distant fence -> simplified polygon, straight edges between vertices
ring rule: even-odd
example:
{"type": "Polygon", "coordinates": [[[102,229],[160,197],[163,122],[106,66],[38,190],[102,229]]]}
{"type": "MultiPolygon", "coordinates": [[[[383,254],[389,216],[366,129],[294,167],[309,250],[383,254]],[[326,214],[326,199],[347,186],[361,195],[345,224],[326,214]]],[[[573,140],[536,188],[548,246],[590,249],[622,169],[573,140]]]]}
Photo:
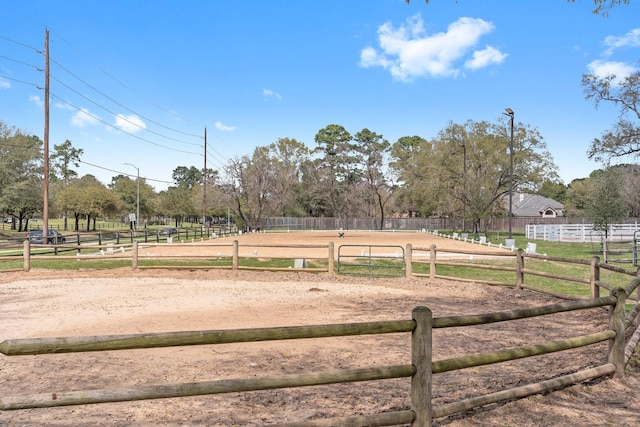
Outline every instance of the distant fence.
{"type": "MultiPolygon", "coordinates": [[[[605,237],[604,231],[600,230],[594,230],[594,224],[531,224],[526,226],[526,237],[529,239],[568,242],[589,242],[600,243],[605,237]]],[[[636,222],[631,224],[613,224],[608,227],[607,238],[612,241],[617,240],[632,240],[636,232],[640,231],[640,224],[636,222]]]]}
{"type": "MultiPolygon", "coordinates": [[[[350,230],[394,230],[398,231],[409,230],[449,230],[458,231],[463,229],[467,231],[473,227],[470,218],[465,221],[460,218],[442,218],[438,217],[418,218],[414,217],[408,218],[398,218],[394,217],[386,218],[382,221],[378,218],[345,218],[323,217],[272,217],[264,219],[261,229],[274,231],[287,230],[337,230],[341,229],[350,230]]],[[[480,232],[491,231],[503,232],[508,230],[510,224],[513,231],[519,233],[525,233],[528,228],[533,225],[541,226],[568,225],[588,225],[593,221],[580,217],[564,217],[552,218],[530,217],[512,217],[510,222],[508,217],[482,218],[479,227],[480,232]]],[[[638,222],[638,218],[627,218],[621,223],[633,225],[638,222]]]]}
{"type": "Polygon", "coordinates": [[[11,396],[4,394],[0,399],[0,410],[6,411],[15,410],[216,394],[400,378],[411,378],[411,394],[408,409],[373,414],[351,415],[335,418],[295,422],[296,426],[327,426],[332,425],[365,426],[387,426],[409,423],[417,427],[431,426],[434,419],[460,413],[474,408],[527,396],[612,374],[616,377],[624,377],[626,365],[631,357],[625,353],[626,347],[638,345],[637,331],[625,347],[625,330],[638,314],[637,304],[632,318],[625,314],[626,296],[637,288],[639,279],[635,279],[625,288],[617,288],[605,297],[502,312],[461,316],[433,317],[428,307],[415,307],[409,320],[250,329],[196,331],[101,336],[49,338],[9,339],[0,343],[0,352],[7,356],[13,356],[94,351],[106,351],[196,345],[210,345],[264,341],[335,337],[411,332],[411,364],[291,374],[282,376],[216,380],[210,381],[63,392],[56,390],[33,395],[11,396]],[[606,330],[571,337],[556,341],[549,341],[442,360],[433,360],[433,329],[465,327],[537,317],[572,311],[592,309],[599,307],[610,307],[606,330]],[[584,347],[606,341],[610,343],[602,361],[594,361],[595,366],[534,383],[503,390],[437,406],[433,406],[433,375],[470,368],[484,366],[584,347]]]}

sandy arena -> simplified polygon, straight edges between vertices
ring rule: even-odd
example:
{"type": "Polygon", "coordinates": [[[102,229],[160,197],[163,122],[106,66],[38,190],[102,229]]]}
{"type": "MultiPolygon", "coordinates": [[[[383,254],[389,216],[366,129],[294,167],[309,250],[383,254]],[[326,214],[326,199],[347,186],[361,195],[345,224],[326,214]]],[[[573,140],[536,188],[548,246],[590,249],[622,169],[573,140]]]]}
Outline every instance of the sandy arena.
{"type": "MultiPolygon", "coordinates": [[[[0,274],[0,343],[3,339],[263,327],[409,319],[414,306],[427,305],[437,316],[501,311],[556,302],[551,298],[484,285],[411,278],[381,279],[292,272],[279,273],[220,270],[136,270],[125,268],[115,270],[43,271],[0,274]]],[[[410,363],[409,334],[396,335],[121,351],[15,357],[0,356],[0,397],[41,393],[293,374],[306,372],[410,363]]],[[[311,419],[409,409],[409,379],[232,394],[0,412],[0,425],[31,426],[256,426],[311,419]]],[[[640,366],[631,365],[626,380],[600,381],[473,411],[460,416],[435,420],[437,426],[477,426],[636,425],[640,408],[637,391],[640,386],[640,366]]],[[[597,332],[605,328],[607,315],[601,310],[470,328],[434,331],[434,354],[435,360],[562,338],[563,328],[570,326],[573,334],[597,332]]],[[[602,363],[607,350],[605,344],[578,350],[434,377],[435,405],[479,394],[521,385],[602,363]]],[[[342,240],[334,233],[252,234],[212,241],[216,243],[237,239],[243,244],[325,244],[329,239],[339,244],[435,246],[493,252],[497,250],[420,233],[347,233],[342,240]]],[[[171,250],[193,255],[207,249],[174,243],[171,250]]],[[[282,249],[259,247],[260,256],[282,256],[282,249]]]]}

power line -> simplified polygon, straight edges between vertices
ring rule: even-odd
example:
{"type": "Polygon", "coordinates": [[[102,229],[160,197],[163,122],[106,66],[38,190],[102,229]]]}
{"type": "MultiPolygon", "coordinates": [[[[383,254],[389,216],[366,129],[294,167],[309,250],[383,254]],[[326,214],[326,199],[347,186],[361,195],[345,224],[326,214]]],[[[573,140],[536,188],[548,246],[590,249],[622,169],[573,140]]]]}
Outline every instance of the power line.
{"type": "MultiPolygon", "coordinates": [[[[201,146],[201,144],[193,143],[184,141],[171,137],[167,136],[146,128],[130,120],[125,117],[118,114],[99,104],[91,99],[85,95],[72,88],[68,85],[62,81],[54,77],[54,80],[78,95],[100,108],[115,116],[119,117],[130,124],[140,129],[161,137],[167,139],[180,143],[195,146],[201,146]]],[[[150,121],[154,124],[156,122],[150,121]]],[[[129,111],[133,112],[133,111],[128,109],[129,111]]]]}
{"type": "Polygon", "coordinates": [[[42,90],[42,87],[36,84],[13,78],[5,75],[0,75],[0,79],[1,78],[17,82],[23,84],[32,86],[40,90],[42,90]]]}
{"type": "Polygon", "coordinates": [[[12,58],[8,57],[4,55],[0,55],[0,58],[2,58],[16,63],[34,68],[38,71],[42,72],[44,70],[37,66],[12,58]]]}
{"type": "Polygon", "coordinates": [[[5,36],[0,35],[0,39],[2,39],[23,47],[25,47],[33,50],[40,54],[44,53],[43,52],[32,46],[26,44],[9,38],[5,36]]]}
{"type": "MultiPolygon", "coordinates": [[[[90,163],[85,161],[79,160],[79,164],[80,163],[93,167],[115,173],[121,175],[132,177],[137,177],[137,175],[135,175],[128,173],[119,171],[105,167],[90,163]]],[[[172,181],[168,181],[162,180],[143,177],[146,181],[150,181],[155,182],[167,184],[174,184],[174,182],[172,181]]]]}
{"type": "MultiPolygon", "coordinates": [[[[92,61],[93,60],[86,59],[86,56],[82,52],[69,42],[61,36],[54,31],[52,31],[66,44],[75,51],[88,62],[111,79],[127,90],[135,92],[135,91],[124,83],[115,77],[107,71],[92,61]]],[[[179,119],[187,121],[191,123],[195,123],[195,122],[179,115],[174,112],[156,104],[154,102],[150,102],[153,105],[157,108],[179,119]]],[[[190,136],[201,137],[198,135],[169,128],[167,126],[167,129],[190,136]]],[[[143,98],[149,102],[150,101],[142,95],[138,93],[136,95],[143,98]]],[[[158,125],[162,126],[161,124],[158,125]]]]}
{"type": "MultiPolygon", "coordinates": [[[[52,60],[53,63],[85,85],[106,98],[117,105],[138,116],[148,121],[168,130],[185,135],[195,137],[202,138],[202,136],[178,130],[167,126],[153,120],[131,109],[120,103],[103,92],[96,88],[73,73],[59,63],[54,60],[52,60]]],[[[185,144],[199,145],[199,144],[184,142],[185,144]]],[[[172,139],[169,136],[165,138],[172,139]]],[[[176,139],[175,141],[183,142],[176,139]]]]}
{"type": "Polygon", "coordinates": [[[224,167],[224,162],[222,161],[209,151],[209,149],[207,149],[207,154],[215,160],[216,165],[219,169],[223,169],[224,167]]]}
{"type": "Polygon", "coordinates": [[[76,106],[52,93],[51,92],[51,96],[55,98],[69,106],[83,113],[108,126],[132,137],[158,147],[173,151],[178,152],[195,155],[202,156],[202,154],[173,148],[154,142],[131,133],[124,130],[105,121],[99,117],[95,115],[83,110],[76,106]]]}

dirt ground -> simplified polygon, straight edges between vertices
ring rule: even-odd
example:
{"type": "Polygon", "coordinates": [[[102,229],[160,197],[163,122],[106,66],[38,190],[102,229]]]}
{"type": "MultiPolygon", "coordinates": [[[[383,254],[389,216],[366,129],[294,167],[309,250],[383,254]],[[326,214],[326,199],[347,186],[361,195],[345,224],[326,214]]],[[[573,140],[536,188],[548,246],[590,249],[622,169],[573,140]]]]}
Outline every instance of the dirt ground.
{"type": "MultiPolygon", "coordinates": [[[[376,279],[293,272],[278,273],[218,270],[120,270],[43,271],[0,273],[0,343],[3,339],[264,327],[410,319],[413,307],[427,305],[436,316],[482,313],[547,304],[556,300],[526,292],[475,284],[413,278],[376,279]]],[[[243,378],[410,363],[409,334],[392,335],[104,352],[13,357],[0,356],[0,399],[7,396],[133,386],[243,378]]],[[[0,425],[31,426],[196,426],[256,426],[311,419],[409,409],[409,379],[243,393],[1,412],[0,425]]],[[[436,420],[435,426],[520,426],[593,425],[638,426],[640,366],[632,364],[625,380],[597,381],[436,420]]],[[[566,337],[568,327],[571,336],[604,330],[607,316],[602,308],[588,311],[477,327],[435,330],[433,348],[436,360],[566,337]]],[[[554,377],[578,369],[602,364],[606,356],[606,343],[578,350],[434,376],[435,405],[554,377]]],[[[417,233],[378,233],[370,235],[348,232],[344,240],[331,233],[252,234],[233,238],[244,244],[279,244],[280,240],[317,244],[331,239],[338,244],[372,244],[450,247],[469,244],[417,233]]],[[[281,248],[258,247],[259,256],[279,256],[281,248]]],[[[184,242],[165,250],[203,251],[184,242]]],[[[496,251],[473,244],[473,251],[496,251]]]]}

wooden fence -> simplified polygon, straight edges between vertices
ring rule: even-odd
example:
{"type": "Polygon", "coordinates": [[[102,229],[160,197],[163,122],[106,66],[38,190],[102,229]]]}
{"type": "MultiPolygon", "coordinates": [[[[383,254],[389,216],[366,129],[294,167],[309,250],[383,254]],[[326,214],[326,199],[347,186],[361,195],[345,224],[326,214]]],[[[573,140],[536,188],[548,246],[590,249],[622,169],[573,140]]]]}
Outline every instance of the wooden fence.
{"type": "Polygon", "coordinates": [[[250,244],[242,245],[236,240],[230,243],[198,242],[194,237],[188,245],[179,243],[159,243],[151,242],[145,243],[136,241],[117,244],[96,244],[86,245],[70,244],[50,245],[32,244],[25,240],[23,244],[3,246],[4,255],[0,255],[0,262],[22,263],[22,267],[0,268],[0,272],[19,271],[30,271],[32,260],[51,260],[101,261],[128,260],[133,269],[157,268],[186,269],[233,269],[283,271],[334,272],[335,258],[333,241],[327,244],[315,245],[250,244]],[[282,251],[293,250],[295,254],[276,256],[270,255],[269,260],[278,259],[293,260],[291,266],[283,267],[259,267],[241,264],[242,259],[259,259],[258,250],[262,248],[277,249],[282,251]],[[167,254],[157,253],[152,256],[141,256],[141,250],[150,250],[154,248],[174,248],[195,250],[204,249],[201,253],[167,254]],[[321,260],[322,267],[307,267],[307,261],[321,260]],[[199,260],[209,260],[228,261],[215,265],[208,263],[197,264],[199,260]],[[319,249],[325,252],[325,257],[309,254],[319,249]],[[190,261],[187,266],[176,263],[171,265],[170,261],[186,261],[190,261]],[[252,250],[250,253],[241,254],[241,248],[252,250]],[[153,261],[159,261],[163,264],[149,264],[153,261]]]}
{"type": "MultiPolygon", "coordinates": [[[[156,386],[56,393],[45,393],[32,396],[0,396],[0,409],[5,410],[223,393],[231,392],[410,377],[412,382],[411,408],[395,412],[295,423],[301,426],[347,425],[354,426],[375,425],[379,426],[410,423],[416,426],[430,426],[433,419],[450,415],[492,403],[521,397],[607,375],[621,376],[640,341],[640,304],[631,302],[640,282],[636,272],[601,263],[597,256],[587,261],[545,256],[520,250],[512,252],[502,250],[492,253],[464,250],[465,262],[437,254],[451,252],[445,249],[413,247],[406,245],[406,276],[448,279],[459,281],[473,280],[439,274],[440,267],[457,266],[480,270],[487,269],[513,273],[513,281],[483,283],[533,290],[565,298],[570,298],[527,285],[524,277],[537,276],[590,286],[590,297],[534,308],[476,315],[432,318],[429,308],[419,307],[414,310],[412,319],[399,321],[220,331],[207,331],[48,339],[11,339],[0,342],[0,352],[8,356],[30,354],[118,350],[183,345],[211,345],[223,343],[412,332],[412,364],[326,372],[317,372],[279,377],[211,381],[192,384],[168,384],[156,386]],[[605,306],[612,308],[606,331],[554,341],[443,360],[432,360],[431,329],[469,326],[506,321],[605,306]],[[602,362],[593,367],[536,383],[434,407],[431,403],[431,376],[444,372],[503,362],[591,345],[603,341],[609,341],[609,349],[602,362]],[[526,259],[583,265],[589,272],[589,277],[569,277],[525,268],[526,259]],[[613,287],[599,278],[602,270],[633,277],[627,287],[613,287]],[[501,263],[487,264],[477,259],[505,259],[513,265],[501,263]],[[428,273],[417,273],[412,270],[422,263],[428,263],[428,273]],[[600,297],[601,288],[608,289],[610,296],[600,297]]],[[[145,268],[139,265],[139,242],[116,248],[108,259],[129,259],[133,268],[145,268]]],[[[206,245],[216,251],[223,248],[233,269],[250,268],[240,265],[240,244],[236,241],[230,244],[206,245]]],[[[321,248],[327,251],[327,268],[309,270],[333,272],[334,244],[317,246],[301,245],[292,248],[302,255],[306,248],[321,248]]],[[[25,271],[29,271],[31,259],[41,256],[30,253],[41,246],[24,242],[22,257],[25,271]]],[[[61,245],[57,249],[86,250],[72,245],[61,245]]],[[[81,259],[103,259],[108,258],[95,253],[81,259]]],[[[78,256],[58,255],[55,259],[78,259],[78,256]]],[[[94,251],[115,249],[106,247],[93,247],[94,251]]],[[[282,245],[260,245],[288,248],[282,245]]],[[[201,256],[211,258],[211,254],[201,256]]]]}
{"type": "Polygon", "coordinates": [[[249,329],[194,331],[103,336],[18,339],[8,339],[0,343],[0,352],[7,356],[35,355],[41,354],[122,350],[194,345],[211,345],[248,342],[398,333],[411,333],[411,364],[316,372],[310,372],[273,377],[231,379],[186,383],[63,392],[55,391],[32,395],[0,397],[0,410],[6,411],[33,408],[41,408],[252,391],[400,378],[411,378],[411,400],[406,409],[374,414],[352,415],[336,418],[295,422],[295,426],[387,426],[408,423],[420,427],[431,426],[434,419],[456,414],[481,406],[531,395],[608,375],[623,377],[630,356],[625,353],[628,347],[637,345],[638,333],[633,334],[625,348],[625,330],[630,318],[638,315],[638,305],[629,315],[625,315],[626,296],[638,287],[639,279],[634,279],[627,287],[614,289],[609,296],[509,311],[472,315],[433,318],[431,310],[426,307],[415,307],[411,319],[391,321],[249,329]],[[604,331],[569,338],[442,360],[432,360],[432,331],[436,328],[457,328],[543,316],[572,311],[592,309],[598,307],[610,307],[609,323],[604,331]],[[441,373],[494,364],[578,348],[595,344],[604,341],[609,342],[607,353],[595,366],[523,386],[482,395],[438,406],[432,404],[433,376],[441,373]]]}
{"type": "MultiPolygon", "coordinates": [[[[4,268],[0,271],[30,271],[31,261],[47,259],[89,261],[127,260],[134,269],[156,268],[177,269],[215,269],[326,272],[335,273],[336,249],[333,241],[320,245],[262,244],[250,243],[241,245],[237,240],[225,243],[201,242],[193,241],[187,245],[149,242],[145,243],[137,242],[120,244],[92,245],[34,245],[26,241],[21,245],[5,246],[2,252],[15,251],[10,255],[0,255],[0,262],[22,263],[22,267],[4,268]],[[246,265],[243,260],[260,260],[260,248],[278,249],[282,254],[277,256],[269,255],[269,260],[278,259],[291,260],[291,264],[284,267],[246,265]],[[187,247],[192,250],[203,249],[196,253],[175,254],[149,253],[153,248],[166,248],[187,247]],[[313,255],[319,250],[324,251],[325,256],[313,255]],[[307,261],[317,261],[317,266],[309,266],[307,261]],[[207,261],[221,261],[215,265],[207,261]],[[178,261],[189,261],[185,266],[178,261]],[[141,254],[143,249],[147,255],[141,254]]],[[[493,285],[501,285],[544,292],[556,297],[569,298],[573,297],[534,288],[525,284],[525,276],[537,276],[567,282],[585,284],[591,286],[591,297],[599,296],[600,288],[611,290],[612,286],[600,280],[600,271],[605,270],[633,277],[638,274],[638,270],[621,268],[601,261],[599,257],[594,257],[590,260],[581,260],[543,255],[523,250],[506,251],[496,244],[496,252],[476,251],[471,244],[467,250],[438,248],[434,245],[428,247],[417,247],[407,244],[405,248],[400,247],[391,258],[402,257],[404,276],[410,276],[481,282],[493,285]],[[590,267],[588,276],[576,277],[548,273],[526,268],[526,259],[534,259],[571,265],[582,265],[590,267]],[[438,274],[438,266],[463,267],[467,269],[513,272],[512,279],[505,281],[495,281],[438,274]],[[428,264],[428,273],[418,273],[413,270],[423,264],[428,264]],[[503,262],[486,263],[487,259],[507,260],[503,262]]],[[[482,243],[471,240],[470,243],[482,243]]]]}

